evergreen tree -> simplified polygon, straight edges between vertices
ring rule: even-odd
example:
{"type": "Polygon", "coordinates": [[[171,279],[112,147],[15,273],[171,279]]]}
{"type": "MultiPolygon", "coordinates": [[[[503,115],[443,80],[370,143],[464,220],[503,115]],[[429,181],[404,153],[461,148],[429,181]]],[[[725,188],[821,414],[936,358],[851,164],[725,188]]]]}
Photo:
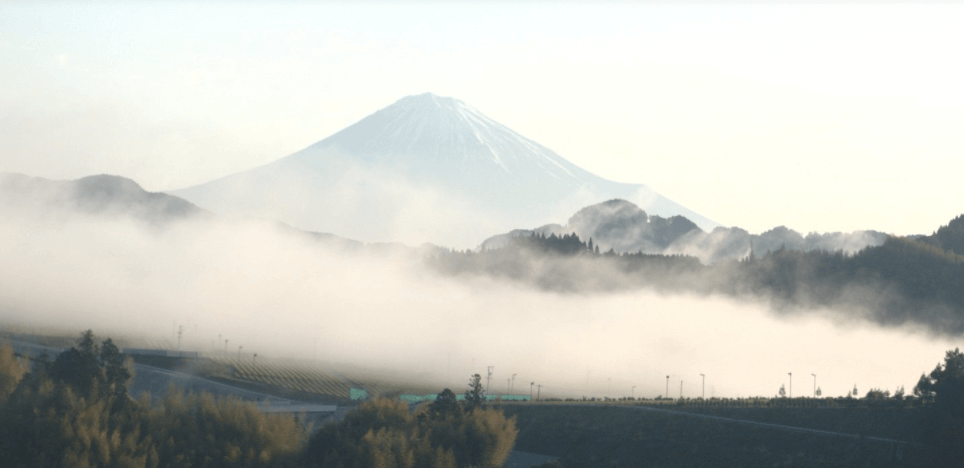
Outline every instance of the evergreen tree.
{"type": "Polygon", "coordinates": [[[964,354],[958,349],[946,352],[943,365],[939,364],[929,376],[922,375],[914,394],[926,395],[931,390],[934,395],[934,407],[929,411],[928,424],[931,432],[929,439],[934,446],[932,466],[964,466],[964,445],[960,445],[964,437],[964,354]]]}
{"type": "Polygon", "coordinates": [[[471,411],[476,408],[480,407],[484,404],[485,398],[485,391],[481,383],[481,378],[480,374],[475,374],[470,377],[469,385],[468,383],[469,389],[465,391],[465,397],[464,402],[467,411],[471,411]]]}
{"type": "Polygon", "coordinates": [[[436,401],[432,403],[430,407],[430,412],[433,418],[437,419],[439,418],[452,417],[461,415],[461,408],[454,393],[450,389],[446,388],[436,397],[436,401]]]}

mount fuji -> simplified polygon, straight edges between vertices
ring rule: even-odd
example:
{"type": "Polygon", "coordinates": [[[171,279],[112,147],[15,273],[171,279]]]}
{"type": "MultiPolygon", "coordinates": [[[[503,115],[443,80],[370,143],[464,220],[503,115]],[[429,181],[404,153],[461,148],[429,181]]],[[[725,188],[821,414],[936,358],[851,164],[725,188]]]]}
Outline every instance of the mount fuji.
{"type": "Polygon", "coordinates": [[[169,192],[207,209],[222,213],[274,218],[303,229],[328,232],[364,241],[431,242],[451,246],[474,246],[493,233],[517,227],[541,225],[589,205],[616,198],[632,201],[647,212],[665,217],[683,215],[707,231],[718,224],[662,196],[644,185],[619,183],[603,179],[571,163],[549,149],[492,120],[460,100],[428,94],[405,97],[325,139],[291,155],[268,164],[196,186],[169,192]]]}

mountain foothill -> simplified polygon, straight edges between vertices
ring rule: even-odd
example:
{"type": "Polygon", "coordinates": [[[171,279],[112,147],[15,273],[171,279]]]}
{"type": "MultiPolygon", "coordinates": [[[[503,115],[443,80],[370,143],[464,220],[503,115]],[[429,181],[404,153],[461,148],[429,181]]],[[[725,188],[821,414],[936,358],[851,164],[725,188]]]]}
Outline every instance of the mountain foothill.
{"type": "MultiPolygon", "coordinates": [[[[736,228],[718,227],[707,233],[685,217],[651,215],[626,200],[611,200],[582,208],[571,216],[566,225],[550,224],[534,229],[519,229],[487,239],[478,249],[461,251],[426,244],[416,248],[387,243],[365,243],[331,234],[304,231],[280,222],[250,218],[245,221],[270,225],[283,233],[313,240],[326,247],[385,256],[400,252],[421,258],[430,270],[447,277],[472,278],[480,275],[554,292],[601,293],[624,290],[653,289],[665,292],[727,295],[741,300],[764,301],[781,313],[796,313],[830,307],[848,315],[890,326],[919,325],[938,335],[964,335],[964,291],[959,284],[964,272],[964,214],[926,236],[893,237],[874,231],[805,235],[781,226],[758,235],[736,228]]],[[[132,180],[103,174],[72,181],[53,181],[16,174],[0,174],[0,211],[44,215],[70,212],[98,219],[132,219],[153,231],[187,221],[218,222],[223,218],[172,195],[147,192],[132,180]]]]}
{"type": "Polygon", "coordinates": [[[0,174],[0,208],[6,218],[39,215],[48,221],[51,213],[81,215],[97,219],[132,219],[153,230],[191,221],[217,222],[228,219],[269,224],[285,232],[350,250],[386,255],[397,251],[417,255],[437,274],[462,277],[485,275],[557,292],[600,292],[631,289],[657,289],[674,292],[727,295],[736,298],[768,302],[776,311],[795,312],[833,307],[851,315],[892,326],[915,324],[937,334],[964,335],[964,216],[957,217],[931,234],[899,238],[871,230],[848,233],[802,234],[782,226],[756,235],[738,227],[725,227],[678,204],[642,185],[611,182],[576,166],[549,149],[509,129],[459,100],[428,94],[406,97],[321,141],[275,162],[193,187],[162,193],[150,193],[130,179],[105,174],[60,182],[21,174],[0,174]],[[478,245],[474,250],[444,248],[467,245],[478,245]],[[416,249],[394,241],[414,240],[416,249]]]}
{"type": "Polygon", "coordinates": [[[855,252],[869,246],[882,245],[888,236],[878,231],[858,231],[850,233],[810,233],[805,236],[782,225],[761,234],[752,234],[738,227],[717,227],[708,233],[685,217],[679,215],[666,218],[649,214],[631,202],[616,199],[582,208],[570,217],[566,225],[550,224],[533,229],[520,229],[488,238],[481,245],[482,250],[503,247],[513,237],[537,234],[554,235],[575,234],[583,240],[591,240],[604,251],[611,250],[624,253],[682,254],[696,257],[706,264],[746,258],[752,250],[762,253],[783,248],[804,251],[818,250],[855,252]]]}

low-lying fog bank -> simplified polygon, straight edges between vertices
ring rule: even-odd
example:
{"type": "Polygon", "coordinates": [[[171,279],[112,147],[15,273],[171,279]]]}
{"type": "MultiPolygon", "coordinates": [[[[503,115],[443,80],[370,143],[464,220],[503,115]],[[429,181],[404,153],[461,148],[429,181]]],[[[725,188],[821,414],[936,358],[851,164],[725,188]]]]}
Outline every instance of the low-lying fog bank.
{"type": "Polygon", "coordinates": [[[814,373],[824,396],[839,396],[857,387],[862,397],[871,387],[893,390],[902,385],[909,393],[922,371],[929,371],[956,342],[907,329],[884,329],[860,323],[835,323],[823,314],[779,316],[758,305],[714,297],[666,296],[650,292],[581,295],[540,292],[487,279],[446,279],[424,271],[416,257],[402,253],[341,251],[305,236],[280,230],[271,224],[244,220],[185,220],[161,228],[126,219],[65,215],[39,217],[19,214],[6,217],[0,228],[0,321],[79,330],[90,328],[103,338],[113,333],[177,343],[174,330],[183,325],[182,348],[208,352],[223,348],[223,339],[228,339],[227,352],[270,357],[288,356],[369,367],[387,367],[435,376],[460,392],[471,373],[486,375],[486,366],[494,366],[490,391],[504,393],[514,373],[514,393],[528,393],[531,381],[542,385],[543,396],[656,396],[665,394],[669,374],[669,396],[691,396],[701,395],[701,373],[706,375],[706,397],[773,396],[793,372],[793,395],[811,395],[814,373]]]}

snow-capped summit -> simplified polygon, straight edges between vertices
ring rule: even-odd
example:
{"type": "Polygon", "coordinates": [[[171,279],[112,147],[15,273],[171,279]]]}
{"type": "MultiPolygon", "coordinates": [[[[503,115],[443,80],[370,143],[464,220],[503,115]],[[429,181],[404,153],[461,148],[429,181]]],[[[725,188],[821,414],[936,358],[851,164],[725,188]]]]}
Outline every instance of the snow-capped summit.
{"type": "Polygon", "coordinates": [[[591,175],[558,156],[550,150],[487,117],[474,108],[457,99],[426,94],[405,97],[301,152],[302,158],[311,158],[326,150],[334,150],[352,154],[360,161],[384,165],[393,165],[415,177],[429,173],[444,177],[441,181],[455,187],[476,186],[480,177],[486,180],[485,187],[494,182],[515,185],[527,185],[543,179],[554,181],[573,187],[582,186],[582,180],[591,175]]]}
{"type": "Polygon", "coordinates": [[[539,225],[593,203],[614,198],[628,199],[651,213],[664,216],[683,215],[708,230],[717,224],[678,205],[642,185],[618,183],[602,179],[570,163],[551,150],[490,119],[475,108],[457,99],[427,93],[403,98],[327,138],[274,163],[173,193],[216,212],[234,212],[277,219],[305,229],[325,231],[366,241],[434,242],[452,246],[472,246],[499,229],[539,225]]]}

